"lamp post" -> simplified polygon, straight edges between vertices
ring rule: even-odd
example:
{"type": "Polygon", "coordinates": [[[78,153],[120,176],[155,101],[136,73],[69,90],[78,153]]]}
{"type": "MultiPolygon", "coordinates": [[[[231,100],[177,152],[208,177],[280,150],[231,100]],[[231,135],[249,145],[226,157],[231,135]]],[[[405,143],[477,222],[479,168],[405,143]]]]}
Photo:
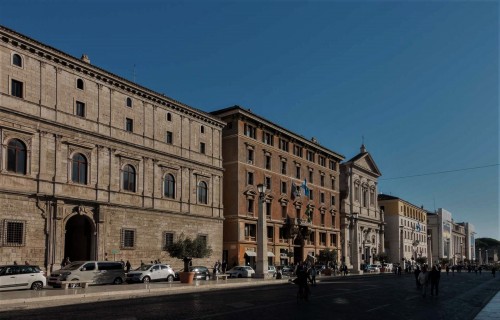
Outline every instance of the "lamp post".
{"type": "Polygon", "coordinates": [[[428,251],[427,253],[429,257],[428,259],[429,261],[429,265],[431,266],[433,265],[432,256],[432,247],[431,234],[428,234],[427,237],[428,251]]]}
{"type": "Polygon", "coordinates": [[[404,226],[401,225],[399,228],[400,228],[400,244],[399,257],[398,261],[402,261],[403,266],[402,267],[404,270],[406,267],[404,261],[404,253],[403,251],[404,247],[404,243],[403,236],[404,226]]]}
{"type": "Polygon", "coordinates": [[[259,194],[259,215],[258,219],[257,250],[257,257],[256,272],[255,277],[260,278],[266,278],[268,274],[268,268],[267,245],[267,230],[266,215],[265,196],[266,186],[263,184],[259,184],[257,187],[259,194]]]}

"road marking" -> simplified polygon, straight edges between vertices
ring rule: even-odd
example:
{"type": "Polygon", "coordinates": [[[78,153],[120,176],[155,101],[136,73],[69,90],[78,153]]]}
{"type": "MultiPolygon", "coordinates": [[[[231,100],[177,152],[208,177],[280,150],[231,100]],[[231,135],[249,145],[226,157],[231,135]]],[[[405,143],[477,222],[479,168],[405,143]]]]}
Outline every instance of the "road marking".
{"type": "Polygon", "coordinates": [[[387,305],[384,305],[374,308],[368,310],[365,312],[370,312],[376,310],[387,307],[388,306],[390,306],[390,304],[385,304],[387,305]]]}

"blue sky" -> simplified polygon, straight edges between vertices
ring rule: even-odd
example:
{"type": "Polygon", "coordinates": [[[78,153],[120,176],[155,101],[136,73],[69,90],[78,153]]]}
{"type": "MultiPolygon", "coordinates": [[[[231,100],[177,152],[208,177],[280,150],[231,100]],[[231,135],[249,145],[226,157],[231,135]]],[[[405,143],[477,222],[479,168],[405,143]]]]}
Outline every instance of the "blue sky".
{"type": "Polygon", "coordinates": [[[362,138],[383,174],[379,182],[379,191],[394,195],[432,211],[441,207],[451,212],[456,222],[467,221],[475,225],[478,237],[500,238],[499,189],[499,7],[497,2],[387,1],[341,2],[331,1],[217,1],[41,1],[7,0],[0,3],[0,24],[79,58],[84,52],[90,57],[92,64],[207,112],[237,104],[308,138],[315,137],[326,147],[350,158],[358,153],[362,138]]]}

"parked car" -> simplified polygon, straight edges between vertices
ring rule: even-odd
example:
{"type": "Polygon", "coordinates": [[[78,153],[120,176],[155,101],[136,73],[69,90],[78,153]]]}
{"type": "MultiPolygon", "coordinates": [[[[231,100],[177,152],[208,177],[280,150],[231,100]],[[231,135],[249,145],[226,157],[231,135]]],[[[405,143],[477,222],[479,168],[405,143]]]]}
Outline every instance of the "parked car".
{"type": "MultiPolygon", "coordinates": [[[[203,266],[191,266],[188,268],[189,272],[195,272],[194,279],[203,280],[210,280],[211,276],[210,272],[208,267],[203,266]]],[[[175,272],[174,279],[176,280],[180,280],[179,277],[179,272],[183,272],[181,271],[177,272],[175,272]]]]}
{"type": "Polygon", "coordinates": [[[0,291],[23,289],[41,290],[46,286],[47,282],[42,270],[38,266],[30,265],[4,265],[0,267],[0,291]]]}
{"type": "Polygon", "coordinates": [[[135,282],[139,282],[148,283],[151,281],[163,281],[172,282],[174,279],[175,273],[172,268],[168,265],[164,264],[148,264],[140,267],[133,271],[130,271],[127,275],[127,283],[135,282]]]}
{"type": "Polygon", "coordinates": [[[249,266],[235,266],[226,272],[229,276],[230,277],[234,277],[238,278],[247,277],[247,278],[252,277],[255,273],[255,271],[249,266]]]}
{"type": "Polygon", "coordinates": [[[125,277],[125,273],[121,262],[101,261],[76,261],[65,266],[59,270],[52,271],[48,280],[48,285],[55,287],[61,287],[61,281],[88,281],[92,284],[123,284],[125,277]]]}
{"type": "Polygon", "coordinates": [[[270,276],[271,274],[273,278],[274,277],[276,276],[276,271],[277,273],[276,267],[271,265],[268,265],[268,273],[270,276]]]}
{"type": "Polygon", "coordinates": [[[370,264],[365,266],[364,272],[380,272],[380,268],[376,265],[370,265],[370,264]]]}
{"type": "Polygon", "coordinates": [[[294,268],[290,266],[286,265],[276,267],[279,268],[281,270],[282,274],[283,275],[288,276],[292,276],[294,272],[294,268]]]}

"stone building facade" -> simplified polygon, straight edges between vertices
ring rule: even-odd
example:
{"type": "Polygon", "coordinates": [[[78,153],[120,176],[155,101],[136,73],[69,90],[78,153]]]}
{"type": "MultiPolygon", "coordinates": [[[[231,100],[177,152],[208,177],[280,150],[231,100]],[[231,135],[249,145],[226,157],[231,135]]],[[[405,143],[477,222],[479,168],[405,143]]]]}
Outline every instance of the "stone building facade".
{"type": "Polygon", "coordinates": [[[377,197],[378,191],[377,187],[379,178],[381,173],[372,157],[367,151],[363,144],[360,149],[360,153],[340,166],[341,178],[340,190],[341,192],[341,201],[340,205],[341,213],[341,238],[343,262],[352,272],[359,273],[366,264],[374,264],[376,256],[385,252],[384,235],[384,216],[379,207],[377,197]]]}
{"type": "Polygon", "coordinates": [[[386,224],[385,233],[385,240],[387,253],[390,261],[396,263],[402,263],[403,268],[409,265],[414,266],[417,262],[417,258],[426,257],[428,262],[430,258],[428,250],[429,250],[427,243],[428,239],[428,230],[427,213],[424,209],[392,195],[383,194],[379,194],[378,199],[380,210],[384,212],[384,216],[386,224]]]}
{"type": "Polygon", "coordinates": [[[237,106],[211,112],[228,124],[223,130],[224,202],[224,257],[230,265],[239,264],[255,265],[258,245],[258,205],[262,203],[259,197],[258,184],[265,184],[267,188],[262,209],[266,213],[268,263],[278,265],[290,264],[310,258],[314,260],[321,250],[328,249],[339,251],[340,247],[339,182],[340,175],[339,164],[345,157],[322,146],[315,139],[309,140],[253,113],[237,106]]]}
{"type": "Polygon", "coordinates": [[[179,268],[183,262],[170,258],[164,247],[181,234],[192,237],[204,237],[213,250],[213,257],[197,262],[204,264],[221,257],[223,217],[222,190],[222,154],[221,145],[223,122],[215,117],[145,88],[92,65],[86,56],[78,59],[4,27],[0,27],[0,240],[0,264],[28,261],[51,270],[58,267],[65,256],[73,260],[100,259],[131,261],[133,267],[143,261],[160,260],[179,268]]]}

